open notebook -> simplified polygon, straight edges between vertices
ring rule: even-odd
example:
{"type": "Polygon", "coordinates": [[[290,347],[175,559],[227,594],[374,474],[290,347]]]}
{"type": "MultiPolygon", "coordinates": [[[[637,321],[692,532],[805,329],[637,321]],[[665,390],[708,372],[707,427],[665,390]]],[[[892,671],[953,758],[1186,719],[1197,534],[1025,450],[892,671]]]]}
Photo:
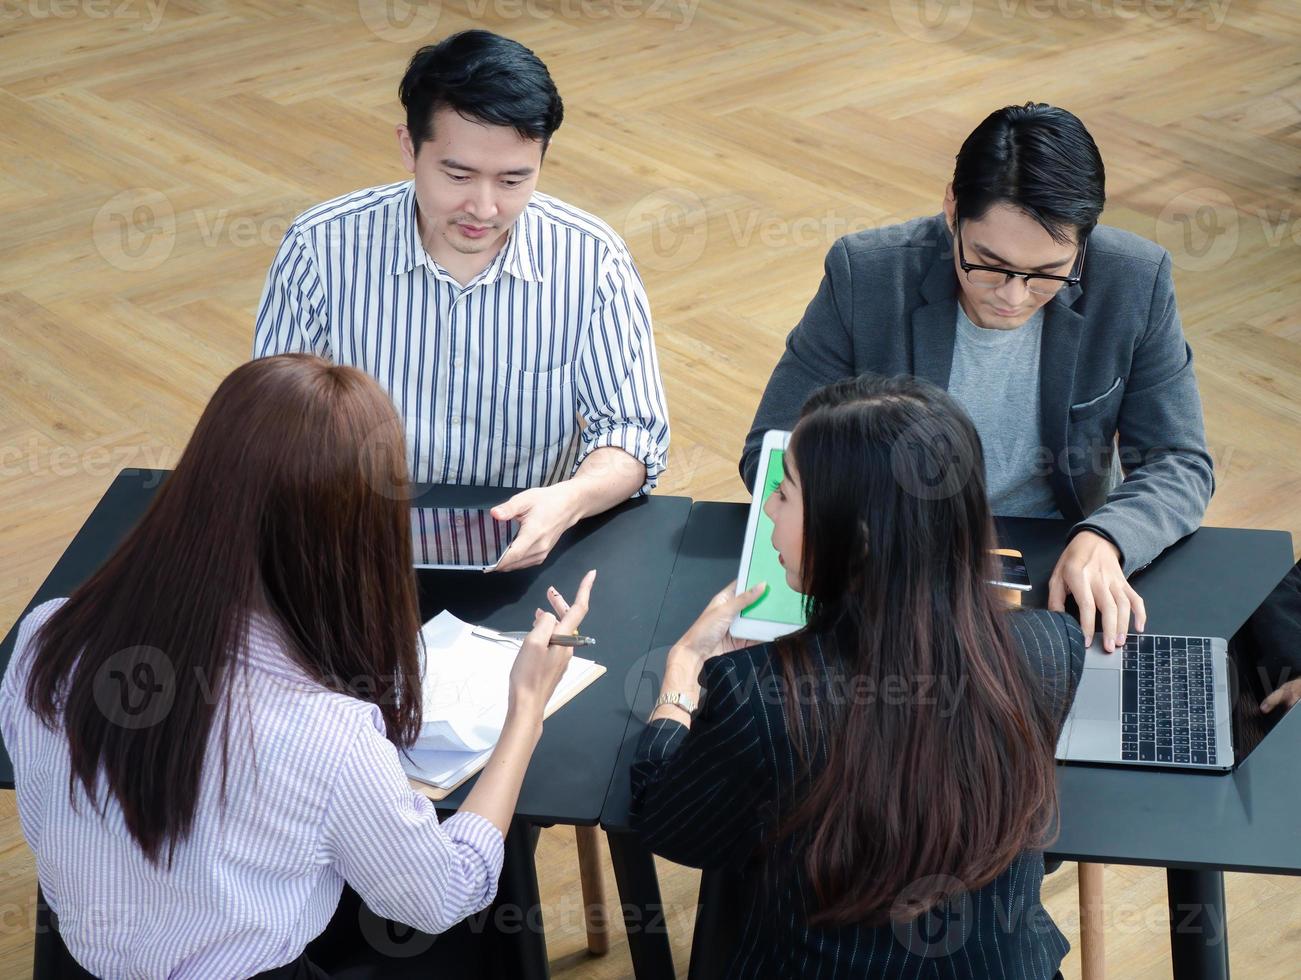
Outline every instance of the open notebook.
{"type": "MultiPolygon", "coordinates": [[[[422,627],[423,659],[423,724],[417,744],[402,758],[403,767],[422,793],[434,800],[442,799],[484,766],[500,735],[507,709],[510,672],[518,647],[472,634],[475,628],[445,611],[422,627]]],[[[605,668],[594,661],[574,656],[544,712],[546,718],[605,672],[605,668]]]]}

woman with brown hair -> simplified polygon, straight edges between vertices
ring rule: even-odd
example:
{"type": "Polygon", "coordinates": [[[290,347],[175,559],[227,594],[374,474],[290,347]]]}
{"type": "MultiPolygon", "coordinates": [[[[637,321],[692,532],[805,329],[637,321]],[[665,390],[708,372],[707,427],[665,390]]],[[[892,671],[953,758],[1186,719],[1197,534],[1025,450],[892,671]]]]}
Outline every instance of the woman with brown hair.
{"type": "Polygon", "coordinates": [[[223,381],[204,412],[178,465],[139,523],[102,567],[68,598],[44,603],[24,619],[0,692],[0,726],[14,763],[19,815],[61,938],[80,966],[101,977],[320,977],[303,948],[331,920],[346,880],[378,915],[436,934],[492,902],[503,859],[503,840],[542,722],[542,711],[570,659],[566,648],[547,644],[554,630],[573,631],[585,614],[594,573],[588,573],[563,620],[540,612],[510,675],[510,708],[498,746],[459,813],[441,824],[430,801],[409,788],[397,751],[412,744],[420,728],[419,610],[412,562],[402,425],[386,395],[366,373],[307,355],[285,355],[246,363],[223,381]]]}
{"type": "MultiPolygon", "coordinates": [[[[1069,945],[1041,906],[1042,847],[1051,837],[1056,811],[1053,746],[1083,666],[1083,638],[1077,622],[1061,613],[1008,611],[992,588],[994,531],[986,496],[979,436],[957,404],[938,388],[914,379],[863,377],[829,385],[809,398],[789,444],[784,478],[766,504],[787,582],[806,596],[807,626],[775,643],[739,648],[726,632],[734,616],[762,593],[722,591],[669,654],[663,686],[633,769],[634,821],[651,849],[674,861],[703,868],[732,868],[746,877],[747,902],[731,916],[737,928],[725,973],[727,977],[1053,977],[1069,945]]],[[[702,947],[719,937],[697,934],[702,947]]]]}

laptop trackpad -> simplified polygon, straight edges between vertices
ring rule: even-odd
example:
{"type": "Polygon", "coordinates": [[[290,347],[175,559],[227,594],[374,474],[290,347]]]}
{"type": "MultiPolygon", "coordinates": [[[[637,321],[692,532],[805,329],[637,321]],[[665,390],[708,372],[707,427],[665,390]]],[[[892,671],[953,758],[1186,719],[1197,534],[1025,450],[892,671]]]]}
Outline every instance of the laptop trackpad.
{"type": "Polygon", "coordinates": [[[1085,669],[1071,713],[1078,720],[1118,720],[1120,713],[1120,687],[1122,678],[1120,670],[1095,670],[1085,669]]]}

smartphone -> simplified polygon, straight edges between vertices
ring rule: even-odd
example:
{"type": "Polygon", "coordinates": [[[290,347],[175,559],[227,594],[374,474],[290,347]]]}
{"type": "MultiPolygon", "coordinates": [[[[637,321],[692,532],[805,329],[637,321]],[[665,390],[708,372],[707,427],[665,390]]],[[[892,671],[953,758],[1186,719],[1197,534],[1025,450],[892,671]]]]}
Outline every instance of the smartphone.
{"type": "Polygon", "coordinates": [[[518,533],[518,524],[514,521],[503,521],[493,518],[489,509],[416,507],[411,509],[411,525],[414,566],[418,568],[474,570],[487,571],[495,568],[518,533]]]}
{"type": "Polygon", "coordinates": [[[1021,552],[1008,549],[997,549],[993,552],[999,559],[999,566],[995,578],[990,584],[1000,587],[1025,592],[1030,591],[1032,587],[1030,577],[1021,552]]]}

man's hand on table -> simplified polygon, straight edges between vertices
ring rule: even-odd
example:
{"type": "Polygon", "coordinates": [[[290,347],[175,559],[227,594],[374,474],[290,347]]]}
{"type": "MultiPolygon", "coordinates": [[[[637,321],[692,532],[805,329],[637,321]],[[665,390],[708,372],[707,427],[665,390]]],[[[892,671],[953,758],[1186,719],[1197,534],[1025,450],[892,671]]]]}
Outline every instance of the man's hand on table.
{"type": "Polygon", "coordinates": [[[1065,599],[1068,594],[1075,598],[1086,646],[1092,643],[1096,626],[1102,633],[1104,650],[1110,653],[1122,648],[1132,619],[1136,631],[1143,632],[1146,625],[1146,614],[1143,600],[1127,581],[1121,566],[1118,548],[1104,537],[1084,529],[1073,537],[1060,557],[1049,581],[1048,609],[1060,612],[1065,611],[1065,599]]]}
{"type": "Polygon", "coordinates": [[[589,453],[570,479],[550,486],[523,490],[491,510],[492,516],[499,520],[517,520],[520,525],[518,534],[494,570],[507,571],[534,566],[544,562],[563,533],[583,518],[605,511],[636,493],[646,479],[646,466],[619,447],[598,447],[589,453]]]}
{"type": "Polygon", "coordinates": [[[494,570],[506,571],[534,566],[544,562],[562,534],[583,516],[580,488],[576,488],[573,481],[566,481],[548,487],[534,488],[522,491],[491,510],[492,516],[499,520],[514,520],[519,522],[519,532],[494,570]]]}

